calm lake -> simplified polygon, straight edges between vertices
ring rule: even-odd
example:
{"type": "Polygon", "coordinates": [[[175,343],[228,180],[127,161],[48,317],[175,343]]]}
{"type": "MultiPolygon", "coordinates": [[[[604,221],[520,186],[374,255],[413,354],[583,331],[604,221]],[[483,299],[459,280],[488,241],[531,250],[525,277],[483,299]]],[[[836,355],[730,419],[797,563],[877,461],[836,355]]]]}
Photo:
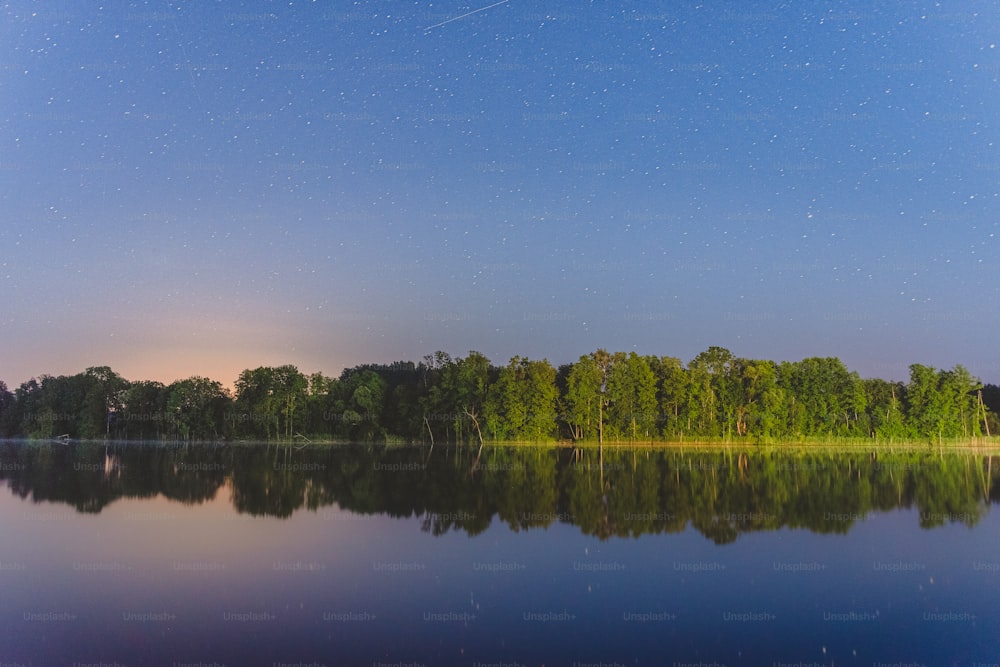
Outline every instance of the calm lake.
{"type": "Polygon", "coordinates": [[[44,665],[184,665],[547,666],[720,665],[958,665],[976,667],[1000,663],[1000,517],[991,507],[1000,500],[1000,457],[927,451],[787,454],[767,448],[695,449],[446,448],[361,446],[293,448],[259,445],[35,444],[0,442],[0,552],[0,665],[44,665]]]}

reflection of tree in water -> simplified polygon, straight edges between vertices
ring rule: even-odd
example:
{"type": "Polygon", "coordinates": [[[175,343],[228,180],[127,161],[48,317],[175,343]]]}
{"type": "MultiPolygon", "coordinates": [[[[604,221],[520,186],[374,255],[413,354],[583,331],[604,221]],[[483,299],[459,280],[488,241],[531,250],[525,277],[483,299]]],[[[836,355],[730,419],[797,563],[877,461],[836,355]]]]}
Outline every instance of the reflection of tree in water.
{"type": "Polygon", "coordinates": [[[213,498],[226,479],[227,471],[233,468],[220,447],[192,448],[112,443],[100,443],[20,445],[7,444],[0,448],[0,478],[5,478],[16,495],[38,502],[63,502],[82,512],[97,513],[119,498],[152,498],[159,495],[188,504],[200,503],[213,498]]]}
{"type": "Polygon", "coordinates": [[[304,505],[308,478],[294,470],[295,463],[289,461],[290,447],[273,447],[275,453],[271,454],[272,447],[253,449],[240,455],[240,464],[233,469],[231,498],[236,511],[254,516],[270,516],[287,518],[304,505]],[[281,450],[287,450],[283,456],[281,450]]]}
{"type": "Polygon", "coordinates": [[[362,446],[307,447],[231,445],[209,446],[151,446],[88,444],[7,444],[0,445],[0,477],[20,498],[65,503],[82,512],[97,513],[117,499],[163,496],[190,505],[210,500],[228,483],[234,508],[240,513],[287,518],[297,511],[336,506],[356,513],[400,518],[419,517],[421,529],[435,536],[458,530],[474,536],[486,530],[495,518],[516,531],[545,528],[555,523],[570,523],[601,539],[680,532],[691,526],[718,544],[734,542],[742,533],[783,528],[802,528],[821,533],[845,533],[868,513],[917,508],[922,528],[957,522],[976,525],[991,503],[1000,502],[999,468],[990,457],[928,451],[896,453],[788,453],[777,450],[587,449],[531,447],[442,448],[362,446]]]}
{"type": "Polygon", "coordinates": [[[980,501],[983,496],[981,466],[973,466],[973,461],[959,459],[951,457],[941,457],[934,463],[941,468],[947,470],[948,474],[916,477],[914,493],[916,504],[920,510],[921,527],[928,528],[952,522],[959,522],[973,527],[981,518],[988,508],[980,501]]]}

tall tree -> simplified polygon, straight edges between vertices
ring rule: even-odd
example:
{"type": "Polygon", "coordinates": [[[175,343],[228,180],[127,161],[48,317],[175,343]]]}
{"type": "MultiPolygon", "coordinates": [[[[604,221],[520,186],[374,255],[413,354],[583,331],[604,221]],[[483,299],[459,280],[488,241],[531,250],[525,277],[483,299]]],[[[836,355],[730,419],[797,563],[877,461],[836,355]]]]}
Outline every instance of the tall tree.
{"type": "Polygon", "coordinates": [[[919,364],[911,364],[910,369],[910,381],[907,387],[907,417],[912,435],[919,437],[967,437],[980,435],[980,422],[976,417],[978,409],[978,389],[982,386],[961,364],[949,371],[937,371],[933,368],[919,364]]]}
{"type": "Polygon", "coordinates": [[[978,398],[980,405],[980,418],[983,422],[983,428],[987,436],[1000,434],[1000,393],[1000,386],[992,384],[986,384],[983,387],[978,398]]]}
{"type": "Polygon", "coordinates": [[[809,358],[793,363],[784,362],[779,367],[779,382],[790,397],[791,432],[803,435],[846,435],[864,410],[864,388],[858,376],[849,372],[838,358],[809,358]]]}
{"type": "Polygon", "coordinates": [[[356,373],[345,374],[337,384],[336,394],[338,398],[336,405],[340,423],[339,434],[351,440],[366,441],[384,438],[386,433],[382,425],[382,416],[386,383],[376,372],[367,369],[356,373]]]}
{"type": "Polygon", "coordinates": [[[272,395],[281,419],[283,436],[290,440],[296,435],[296,420],[299,409],[305,405],[307,393],[308,379],[293,365],[284,365],[272,369],[272,395]]]}
{"type": "Polygon", "coordinates": [[[688,376],[681,360],[675,357],[659,357],[651,356],[646,359],[656,379],[656,398],[658,409],[658,419],[657,428],[666,436],[676,436],[684,433],[683,407],[688,390],[688,376]]]}
{"type": "Polygon", "coordinates": [[[962,365],[956,365],[952,370],[941,372],[939,382],[949,404],[950,426],[948,435],[966,437],[976,437],[981,435],[981,423],[979,419],[978,394],[982,387],[982,383],[976,378],[962,365]]]}
{"type": "Polygon", "coordinates": [[[385,433],[411,440],[419,439],[426,434],[421,407],[423,370],[422,366],[408,361],[396,361],[388,364],[367,364],[356,367],[342,374],[341,381],[346,380],[348,374],[370,371],[379,376],[383,384],[384,404],[380,420],[381,428],[385,433]]]}
{"type": "Polygon", "coordinates": [[[721,436],[735,422],[736,403],[730,375],[730,370],[734,357],[728,349],[717,346],[712,346],[698,354],[688,365],[691,382],[691,391],[688,402],[688,413],[695,417],[695,428],[701,436],[721,436]]]}
{"type": "Polygon", "coordinates": [[[447,440],[450,428],[455,423],[455,417],[452,412],[455,401],[453,388],[445,381],[452,376],[450,369],[454,364],[449,354],[442,351],[438,351],[431,355],[426,355],[418,368],[420,379],[420,396],[419,401],[423,426],[425,427],[431,444],[435,442],[435,432],[440,430],[438,426],[443,426],[445,439],[447,440]]]}
{"type": "Polygon", "coordinates": [[[593,355],[583,355],[571,368],[567,376],[567,388],[565,398],[566,418],[573,440],[583,440],[593,436],[598,430],[601,411],[599,407],[602,399],[602,373],[593,355]]]}
{"type": "Polygon", "coordinates": [[[334,393],[338,380],[327,376],[320,372],[316,372],[308,375],[304,403],[299,412],[297,428],[303,433],[313,436],[333,438],[335,426],[332,416],[334,393]]]}
{"type": "Polygon", "coordinates": [[[84,374],[85,382],[88,386],[81,417],[81,428],[85,432],[82,437],[111,436],[112,420],[122,410],[124,395],[130,384],[108,366],[88,367],[84,374]]]}
{"type": "Polygon", "coordinates": [[[494,438],[502,440],[546,440],[555,437],[557,431],[556,416],[557,389],[556,384],[556,371],[547,360],[535,361],[515,356],[508,365],[500,369],[497,381],[491,385],[485,411],[488,428],[494,438]]]}
{"type": "Polygon", "coordinates": [[[167,402],[169,397],[166,386],[159,382],[151,381],[137,381],[131,383],[124,395],[123,408],[119,421],[120,431],[128,439],[149,440],[163,438],[168,430],[168,420],[167,402]]]}
{"type": "Polygon", "coordinates": [[[235,383],[236,397],[233,418],[237,424],[240,434],[256,438],[270,439],[273,431],[275,438],[279,433],[279,403],[274,398],[274,370],[268,367],[259,367],[252,370],[248,369],[241,372],[235,383]]]}
{"type": "Polygon", "coordinates": [[[197,376],[193,376],[187,379],[174,382],[168,388],[167,408],[173,420],[177,438],[183,440],[206,440],[227,437],[226,416],[231,409],[231,398],[220,382],[197,376]]]}
{"type": "Polygon", "coordinates": [[[868,436],[883,440],[900,440],[907,436],[903,406],[905,387],[902,382],[892,382],[878,378],[863,380],[863,385],[866,398],[865,425],[868,436]]]}
{"type": "Polygon", "coordinates": [[[459,419],[466,418],[471,422],[479,442],[483,443],[482,431],[480,421],[485,403],[490,380],[490,372],[491,368],[489,360],[479,352],[471,351],[465,359],[458,359],[453,368],[453,376],[451,380],[454,387],[456,414],[459,419]]]}
{"type": "Polygon", "coordinates": [[[768,437],[779,427],[775,412],[780,410],[783,396],[777,385],[777,368],[771,361],[736,358],[732,364],[732,378],[736,403],[734,414],[734,424],[738,436],[750,436],[752,429],[756,431],[755,436],[768,437]]]}
{"type": "Polygon", "coordinates": [[[7,428],[10,436],[30,436],[32,427],[31,419],[39,404],[41,385],[35,377],[21,383],[14,391],[14,402],[6,412],[7,428]]]}
{"type": "Polygon", "coordinates": [[[15,404],[15,396],[8,388],[5,382],[0,379],[0,437],[11,437],[12,431],[10,420],[13,415],[12,409],[15,404]]]}
{"type": "Polygon", "coordinates": [[[655,378],[647,360],[633,351],[611,367],[607,382],[607,393],[610,400],[610,416],[617,432],[633,440],[638,440],[640,435],[645,438],[655,435],[656,411],[656,383],[655,378]]]}
{"type": "Polygon", "coordinates": [[[253,436],[270,439],[273,431],[274,437],[291,439],[295,436],[298,412],[307,404],[309,379],[292,364],[275,367],[262,367],[242,371],[235,384],[236,392],[236,418],[244,424],[243,430],[253,436]]]}
{"type": "Polygon", "coordinates": [[[598,428],[598,443],[604,443],[604,427],[606,422],[605,411],[610,406],[609,387],[609,380],[616,365],[624,362],[625,356],[624,352],[608,353],[604,348],[600,348],[591,354],[600,373],[597,428],[598,428]]]}

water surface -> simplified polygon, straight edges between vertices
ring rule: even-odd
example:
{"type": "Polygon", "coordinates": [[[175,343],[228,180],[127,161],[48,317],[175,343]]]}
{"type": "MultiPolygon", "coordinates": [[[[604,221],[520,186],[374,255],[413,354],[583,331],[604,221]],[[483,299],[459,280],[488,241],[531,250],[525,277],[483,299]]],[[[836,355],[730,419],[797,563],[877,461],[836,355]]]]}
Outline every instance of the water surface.
{"type": "Polygon", "coordinates": [[[111,664],[541,665],[760,664],[864,665],[906,663],[957,665],[995,662],[1000,653],[1000,522],[990,509],[1000,495],[1000,462],[984,456],[926,452],[786,455],[775,451],[588,450],[343,447],[73,445],[8,443],[0,446],[0,475],[11,492],[0,494],[0,662],[38,665],[111,664]]]}

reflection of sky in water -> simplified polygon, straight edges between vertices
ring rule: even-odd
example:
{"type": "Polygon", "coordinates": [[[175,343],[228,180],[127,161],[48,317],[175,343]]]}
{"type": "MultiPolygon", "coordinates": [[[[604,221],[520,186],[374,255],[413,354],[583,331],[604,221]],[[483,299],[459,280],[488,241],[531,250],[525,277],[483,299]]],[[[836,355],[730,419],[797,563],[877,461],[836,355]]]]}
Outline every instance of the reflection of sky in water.
{"type": "Polygon", "coordinates": [[[117,501],[97,515],[76,514],[62,505],[25,502],[0,493],[0,521],[4,537],[0,550],[0,657],[26,664],[118,663],[132,665],[196,662],[249,665],[279,662],[465,664],[505,662],[556,665],[600,662],[625,665],[700,661],[730,664],[768,664],[775,661],[846,665],[915,661],[929,664],[985,662],[1000,654],[996,601],[1000,588],[997,548],[1000,520],[992,511],[973,530],[958,523],[923,531],[915,509],[873,514],[842,536],[787,529],[742,534],[735,543],[719,547],[691,528],[680,534],[600,541],[565,523],[516,533],[497,522],[476,538],[457,530],[438,537],[420,531],[421,520],[352,515],[335,508],[297,512],[287,520],[236,515],[225,487],[212,502],[190,506],[162,499],[117,501]]]}

